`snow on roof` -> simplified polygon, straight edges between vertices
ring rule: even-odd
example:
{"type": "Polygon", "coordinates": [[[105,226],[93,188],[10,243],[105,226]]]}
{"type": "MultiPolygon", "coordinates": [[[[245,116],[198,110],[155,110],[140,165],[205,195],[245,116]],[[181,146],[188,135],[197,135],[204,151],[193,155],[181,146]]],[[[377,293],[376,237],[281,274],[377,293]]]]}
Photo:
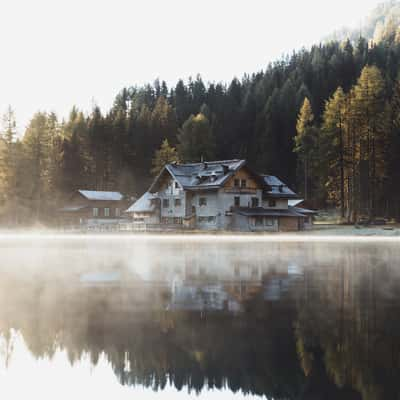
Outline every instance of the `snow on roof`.
{"type": "Polygon", "coordinates": [[[303,199],[289,199],[288,201],[288,205],[292,207],[294,207],[300,204],[305,200],[303,199]]]}
{"type": "Polygon", "coordinates": [[[140,198],[129,207],[126,211],[128,213],[134,213],[153,212],[155,209],[155,205],[150,201],[156,197],[149,192],[145,192],[140,198]]]}
{"type": "Polygon", "coordinates": [[[72,212],[79,211],[86,208],[88,206],[82,205],[80,206],[67,206],[63,208],[62,208],[58,211],[65,212],[72,212]]]}
{"type": "MultiPolygon", "coordinates": [[[[239,169],[246,164],[245,160],[233,159],[235,160],[230,160],[214,161],[189,164],[167,164],[162,172],[167,170],[178,183],[185,189],[193,190],[198,189],[212,189],[221,187],[226,181],[230,177],[239,169]]],[[[160,174],[152,185],[150,189],[152,192],[161,174],[160,174]]]]}
{"type": "Polygon", "coordinates": [[[119,192],[103,191],[96,191],[82,190],[78,190],[79,193],[83,196],[89,200],[106,201],[120,201],[123,199],[123,195],[119,192]]]}
{"type": "Polygon", "coordinates": [[[93,272],[85,273],[80,276],[80,283],[86,285],[100,285],[117,283],[121,281],[121,274],[117,271],[109,271],[107,272],[93,272]]]}
{"type": "Polygon", "coordinates": [[[277,197],[294,198],[298,198],[298,195],[293,191],[285,184],[278,178],[276,176],[268,175],[264,175],[262,176],[266,185],[268,185],[269,189],[267,192],[268,196],[277,197]]]}
{"type": "Polygon", "coordinates": [[[291,207],[294,211],[305,215],[317,215],[318,213],[317,211],[304,208],[300,207],[291,207]]]}

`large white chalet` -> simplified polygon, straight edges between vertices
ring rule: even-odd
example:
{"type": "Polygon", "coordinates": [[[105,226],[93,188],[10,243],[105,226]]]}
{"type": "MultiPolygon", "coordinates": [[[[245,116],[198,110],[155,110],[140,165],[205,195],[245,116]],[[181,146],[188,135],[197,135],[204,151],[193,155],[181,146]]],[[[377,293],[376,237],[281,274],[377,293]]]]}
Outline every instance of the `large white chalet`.
{"type": "Polygon", "coordinates": [[[311,225],[313,215],[312,211],[290,206],[289,201],[299,200],[299,196],[275,176],[255,174],[246,164],[246,160],[226,160],[191,164],[167,164],[153,182],[148,191],[131,206],[126,212],[132,216],[134,224],[141,226],[167,226],[206,230],[269,231],[293,231],[305,229],[311,225]]]}

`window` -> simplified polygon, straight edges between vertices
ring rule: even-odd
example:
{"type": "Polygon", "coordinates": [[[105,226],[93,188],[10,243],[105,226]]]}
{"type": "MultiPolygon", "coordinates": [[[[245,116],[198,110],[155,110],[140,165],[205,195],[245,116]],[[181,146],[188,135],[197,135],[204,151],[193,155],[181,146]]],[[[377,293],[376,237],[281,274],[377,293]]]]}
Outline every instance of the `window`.
{"type": "Polygon", "coordinates": [[[276,207],[276,200],[272,199],[271,198],[268,202],[268,206],[271,207],[276,207]]]}
{"type": "Polygon", "coordinates": [[[174,201],[175,208],[176,207],[180,207],[181,205],[181,200],[180,198],[176,198],[174,201]]]}
{"type": "Polygon", "coordinates": [[[183,221],[182,217],[174,217],[174,224],[178,225],[182,225],[183,221]]]}
{"type": "Polygon", "coordinates": [[[205,197],[200,197],[199,200],[199,206],[206,206],[207,204],[207,198],[205,197]]]}
{"type": "Polygon", "coordinates": [[[216,217],[214,216],[199,216],[197,220],[198,220],[199,223],[204,223],[215,224],[216,222],[216,217]]]}
{"type": "Polygon", "coordinates": [[[120,209],[119,208],[115,208],[115,216],[118,217],[120,216],[120,209]]]}
{"type": "Polygon", "coordinates": [[[246,188],[247,184],[247,181],[244,179],[241,180],[241,186],[240,184],[241,188],[246,188]]]}
{"type": "Polygon", "coordinates": [[[234,179],[234,185],[235,187],[239,187],[240,185],[240,180],[238,179],[234,179]]]}
{"type": "Polygon", "coordinates": [[[110,208],[104,208],[104,217],[109,217],[110,215],[110,208]]]}
{"type": "Polygon", "coordinates": [[[263,222],[263,217],[256,217],[255,220],[255,226],[258,227],[262,227],[264,225],[263,222]]]}
{"type": "Polygon", "coordinates": [[[259,199],[256,197],[252,197],[251,200],[251,206],[252,208],[256,208],[259,207],[259,199]]]}
{"type": "Polygon", "coordinates": [[[179,185],[178,182],[175,182],[175,186],[174,184],[175,188],[175,189],[179,189],[179,185]]]}
{"type": "Polygon", "coordinates": [[[268,226],[273,226],[274,224],[274,220],[270,218],[265,218],[265,225],[268,226]]]}
{"type": "Polygon", "coordinates": [[[99,209],[97,208],[93,208],[93,217],[98,217],[99,211],[99,209]]]}
{"type": "Polygon", "coordinates": [[[235,196],[234,199],[234,206],[236,207],[240,207],[240,198],[239,196],[235,196]]]}
{"type": "Polygon", "coordinates": [[[169,208],[169,199],[163,199],[162,205],[163,203],[163,208],[169,208]]]}

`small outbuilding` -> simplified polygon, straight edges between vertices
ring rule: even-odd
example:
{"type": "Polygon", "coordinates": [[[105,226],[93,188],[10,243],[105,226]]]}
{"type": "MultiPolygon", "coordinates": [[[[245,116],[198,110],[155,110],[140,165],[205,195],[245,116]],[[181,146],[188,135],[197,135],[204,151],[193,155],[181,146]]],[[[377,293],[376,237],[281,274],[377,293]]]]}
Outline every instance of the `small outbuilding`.
{"type": "Polygon", "coordinates": [[[89,226],[103,224],[111,224],[118,223],[122,218],[122,214],[126,207],[127,203],[123,196],[120,192],[106,191],[76,190],[65,203],[64,207],[59,210],[60,217],[61,221],[64,226],[80,226],[84,225],[89,226]]]}

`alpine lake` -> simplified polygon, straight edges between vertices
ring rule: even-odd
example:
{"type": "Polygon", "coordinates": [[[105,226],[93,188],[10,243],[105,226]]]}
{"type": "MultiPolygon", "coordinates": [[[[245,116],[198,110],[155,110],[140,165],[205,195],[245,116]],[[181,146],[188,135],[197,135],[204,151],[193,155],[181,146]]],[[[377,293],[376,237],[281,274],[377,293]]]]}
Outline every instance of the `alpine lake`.
{"type": "Polygon", "coordinates": [[[306,399],[383,400],[400,399],[400,240],[358,239],[293,239],[245,236],[143,236],[3,235],[0,239],[0,398],[5,399],[219,399],[306,399]]]}

